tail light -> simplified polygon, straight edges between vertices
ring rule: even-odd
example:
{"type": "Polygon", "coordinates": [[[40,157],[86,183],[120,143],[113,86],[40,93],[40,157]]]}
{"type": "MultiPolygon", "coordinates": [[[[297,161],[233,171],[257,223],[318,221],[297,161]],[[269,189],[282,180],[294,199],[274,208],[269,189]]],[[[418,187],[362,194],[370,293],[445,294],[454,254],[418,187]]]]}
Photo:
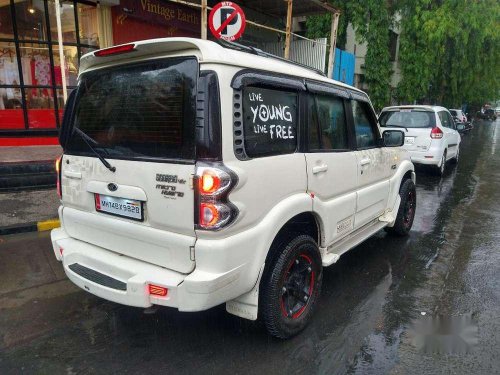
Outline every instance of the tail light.
{"type": "Polygon", "coordinates": [[[163,297],[167,296],[168,292],[168,288],[163,287],[161,286],[150,284],[148,284],[148,290],[150,295],[158,296],[163,297]]]}
{"type": "Polygon", "coordinates": [[[443,137],[443,133],[439,127],[435,127],[431,130],[430,137],[433,139],[441,139],[443,137]]]}
{"type": "Polygon", "coordinates": [[[237,183],[237,178],[235,174],[218,162],[213,164],[198,164],[196,172],[196,187],[197,191],[195,208],[196,207],[195,217],[197,229],[212,230],[218,230],[230,224],[238,216],[238,210],[227,198],[231,190],[237,183]]]}
{"type": "Polygon", "coordinates": [[[61,178],[61,167],[63,155],[60,156],[60,157],[56,159],[55,166],[57,177],[57,181],[56,185],[57,189],[57,193],[60,199],[62,199],[62,195],[61,178]]]}

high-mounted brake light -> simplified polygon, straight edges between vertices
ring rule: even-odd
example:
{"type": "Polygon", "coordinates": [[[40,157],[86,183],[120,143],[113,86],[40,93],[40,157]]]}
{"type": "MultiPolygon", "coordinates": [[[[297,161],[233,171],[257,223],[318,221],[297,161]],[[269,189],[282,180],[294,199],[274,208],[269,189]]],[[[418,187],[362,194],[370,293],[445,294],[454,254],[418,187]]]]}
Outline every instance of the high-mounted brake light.
{"type": "Polygon", "coordinates": [[[131,52],[135,50],[135,44],[124,44],[126,45],[122,45],[108,48],[99,50],[95,52],[94,53],[95,56],[100,57],[125,53],[131,52]]]}
{"type": "Polygon", "coordinates": [[[431,130],[430,137],[433,139],[441,139],[443,137],[443,133],[440,128],[436,126],[431,130]]]}
{"type": "Polygon", "coordinates": [[[151,284],[148,284],[148,290],[150,295],[164,297],[166,296],[168,292],[168,288],[163,287],[151,284]]]}
{"type": "Polygon", "coordinates": [[[61,176],[61,166],[63,154],[60,157],[56,159],[55,164],[56,173],[57,177],[56,188],[57,186],[57,193],[60,199],[62,199],[62,195],[61,176]]]}

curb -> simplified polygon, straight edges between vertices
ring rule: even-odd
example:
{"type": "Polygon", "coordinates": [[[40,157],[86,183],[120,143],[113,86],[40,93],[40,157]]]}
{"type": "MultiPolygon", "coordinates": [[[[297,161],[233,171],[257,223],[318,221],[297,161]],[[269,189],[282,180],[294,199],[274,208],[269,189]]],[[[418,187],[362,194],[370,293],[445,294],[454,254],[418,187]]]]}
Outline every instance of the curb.
{"type": "Polygon", "coordinates": [[[59,219],[52,219],[50,220],[42,221],[30,223],[23,224],[19,224],[8,226],[0,227],[0,235],[5,235],[21,233],[32,232],[36,231],[40,232],[49,230],[60,227],[60,223],[59,219]]]}

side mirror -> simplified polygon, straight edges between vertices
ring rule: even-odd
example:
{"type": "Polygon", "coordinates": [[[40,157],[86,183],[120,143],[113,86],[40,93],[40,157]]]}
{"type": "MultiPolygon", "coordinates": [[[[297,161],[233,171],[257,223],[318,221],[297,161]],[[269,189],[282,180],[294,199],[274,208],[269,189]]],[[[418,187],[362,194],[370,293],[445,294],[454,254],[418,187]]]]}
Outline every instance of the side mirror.
{"type": "Polygon", "coordinates": [[[383,146],[386,147],[400,147],[404,145],[405,139],[405,135],[403,131],[397,130],[386,130],[383,134],[383,146]]]}
{"type": "Polygon", "coordinates": [[[457,129],[460,133],[460,131],[464,131],[465,129],[465,125],[463,124],[457,124],[457,129]]]}

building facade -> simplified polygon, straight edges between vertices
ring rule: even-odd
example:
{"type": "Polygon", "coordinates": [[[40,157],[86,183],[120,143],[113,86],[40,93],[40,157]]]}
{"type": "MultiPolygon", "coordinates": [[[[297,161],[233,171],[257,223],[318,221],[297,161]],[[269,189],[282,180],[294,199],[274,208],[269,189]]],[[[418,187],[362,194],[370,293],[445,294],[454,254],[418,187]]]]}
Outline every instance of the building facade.
{"type": "Polygon", "coordinates": [[[56,18],[56,2],[52,0],[0,0],[0,146],[57,144],[58,129],[61,125],[64,103],[63,96],[63,83],[70,92],[77,86],[78,61],[82,55],[96,49],[133,41],[159,37],[185,36],[190,37],[200,37],[200,15],[199,10],[170,2],[159,0],[102,0],[98,2],[78,0],[60,1],[62,40],[65,65],[65,83],[62,79],[58,34],[56,18]]]}

